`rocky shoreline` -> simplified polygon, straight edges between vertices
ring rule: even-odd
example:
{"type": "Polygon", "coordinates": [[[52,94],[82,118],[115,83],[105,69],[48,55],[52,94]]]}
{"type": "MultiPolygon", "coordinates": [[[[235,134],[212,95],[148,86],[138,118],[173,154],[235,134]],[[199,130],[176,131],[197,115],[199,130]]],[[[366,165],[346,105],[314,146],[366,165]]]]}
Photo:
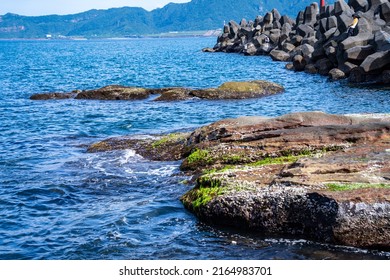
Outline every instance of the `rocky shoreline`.
{"type": "MultiPolygon", "coordinates": [[[[92,153],[131,148],[144,158],[157,161],[181,161],[180,170],[192,177],[193,188],[181,197],[182,204],[201,220],[210,224],[236,227],[265,234],[300,238],[333,244],[390,251],[390,114],[350,115],[333,115],[320,112],[301,112],[270,118],[261,116],[222,120],[199,128],[192,132],[163,135],[132,136],[107,139],[90,145],[86,151],[92,153]]],[[[288,62],[287,68],[297,71],[327,75],[334,80],[346,78],[351,82],[390,83],[390,3],[383,0],[349,0],[348,4],[341,0],[332,5],[321,9],[314,3],[298,14],[296,21],[281,15],[275,10],[250,22],[243,20],[238,24],[232,21],[226,26],[215,47],[204,51],[238,52],[247,55],[270,55],[273,59],[288,62]],[[346,33],[352,14],[360,12],[359,32],[354,36],[347,37],[346,33]]],[[[245,82],[227,82],[217,88],[197,89],[178,87],[156,89],[113,85],[91,90],[77,90],[66,93],[43,93],[31,95],[30,100],[74,99],[91,100],[131,100],[176,101],[194,99],[218,100],[229,99],[258,98],[284,92],[283,86],[265,81],[249,81],[245,82]]]]}
{"type": "Polygon", "coordinates": [[[345,79],[352,83],[363,83],[390,84],[390,2],[386,0],[349,0],[347,4],[345,0],[340,0],[331,5],[320,8],[316,2],[312,4],[298,14],[295,21],[287,16],[282,16],[275,8],[263,16],[259,16],[253,21],[248,21],[244,19],[238,24],[232,20],[224,26],[223,32],[218,38],[216,45],[212,48],[204,48],[204,52],[227,52],[242,53],[246,55],[270,55],[275,61],[287,61],[286,68],[292,70],[327,76],[334,80],[345,79]],[[348,35],[348,27],[352,22],[354,13],[359,16],[359,23],[352,37],[348,35]]]}
{"type": "Polygon", "coordinates": [[[86,90],[76,90],[66,93],[59,93],[57,92],[33,94],[30,98],[32,100],[78,99],[87,100],[144,100],[149,98],[154,95],[153,101],[177,101],[197,98],[198,99],[214,100],[229,99],[237,99],[258,98],[283,92],[284,88],[280,85],[272,82],[259,80],[251,81],[233,82],[225,82],[217,88],[199,89],[194,89],[178,87],[162,88],[155,89],[136,87],[131,87],[119,85],[110,85],[98,89],[86,90]]]}
{"type": "Polygon", "coordinates": [[[277,118],[256,117],[246,117],[222,120],[200,128],[190,133],[179,133],[138,139],[134,137],[111,138],[91,145],[87,152],[99,152],[116,149],[133,149],[139,154],[152,160],[182,160],[180,170],[194,176],[195,187],[181,197],[183,204],[201,220],[214,225],[224,225],[242,228],[267,234],[276,234],[336,244],[390,251],[390,153],[390,115],[331,115],[319,112],[291,113],[277,118]]]}

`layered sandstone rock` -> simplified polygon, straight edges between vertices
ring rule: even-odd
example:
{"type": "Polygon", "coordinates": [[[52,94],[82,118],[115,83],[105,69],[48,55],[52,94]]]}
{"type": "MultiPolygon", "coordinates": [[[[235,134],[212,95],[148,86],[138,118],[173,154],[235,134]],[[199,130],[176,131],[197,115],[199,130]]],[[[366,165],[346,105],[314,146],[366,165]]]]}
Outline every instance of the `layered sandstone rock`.
{"type": "Polygon", "coordinates": [[[204,222],[212,224],[234,226],[264,233],[290,236],[343,245],[390,250],[390,115],[331,115],[319,112],[291,113],[277,118],[256,117],[246,117],[222,120],[200,128],[191,133],[162,136],[155,138],[113,138],[91,145],[89,152],[131,148],[135,150],[144,157],[154,160],[182,160],[181,169],[189,174],[193,174],[196,181],[195,187],[180,198],[185,206],[204,222]]]}

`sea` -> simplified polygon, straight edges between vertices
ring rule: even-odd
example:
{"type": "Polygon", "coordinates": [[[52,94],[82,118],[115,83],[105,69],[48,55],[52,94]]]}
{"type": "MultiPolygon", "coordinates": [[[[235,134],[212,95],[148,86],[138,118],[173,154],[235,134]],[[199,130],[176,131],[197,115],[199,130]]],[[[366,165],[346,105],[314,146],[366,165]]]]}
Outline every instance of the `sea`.
{"type": "Polygon", "coordinates": [[[390,113],[390,88],[350,85],[345,81],[333,82],[322,76],[288,71],[283,63],[273,61],[267,56],[247,57],[239,54],[203,53],[201,49],[215,45],[216,38],[146,38],[99,40],[0,40],[0,260],[209,260],[338,259],[390,259],[390,253],[317,243],[309,240],[267,235],[230,228],[215,227],[201,222],[180,203],[180,197],[194,186],[184,183],[190,179],[179,171],[180,161],[168,162],[149,161],[131,150],[90,153],[86,152],[88,145],[107,138],[126,135],[143,136],[180,131],[190,131],[218,120],[243,116],[276,116],[297,111],[320,111],[337,114],[358,113],[390,113]],[[173,102],[153,102],[154,96],[147,100],[131,101],[57,100],[33,101],[29,99],[32,94],[92,89],[114,84],[152,88],[173,87],[207,88],[216,87],[227,81],[243,81],[248,80],[268,80],[284,85],[285,93],[258,99],[209,101],[197,99],[173,102]]]}

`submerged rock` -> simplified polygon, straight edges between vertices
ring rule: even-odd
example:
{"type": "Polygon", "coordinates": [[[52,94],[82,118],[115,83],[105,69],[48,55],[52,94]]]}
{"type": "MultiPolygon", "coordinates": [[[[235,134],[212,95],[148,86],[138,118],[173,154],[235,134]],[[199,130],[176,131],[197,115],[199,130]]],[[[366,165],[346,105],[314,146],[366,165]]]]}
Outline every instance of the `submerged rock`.
{"type": "Polygon", "coordinates": [[[111,85],[95,90],[88,90],[78,93],[75,99],[83,99],[106,100],[137,100],[144,99],[148,98],[150,94],[150,90],[144,88],[134,87],[129,87],[117,85],[111,85]]]}
{"type": "Polygon", "coordinates": [[[62,99],[79,99],[102,100],[137,100],[149,98],[150,90],[142,88],[134,87],[129,87],[118,85],[109,85],[99,89],[89,90],[77,90],[67,93],[46,93],[34,94],[29,99],[36,100],[62,99]]]}
{"type": "Polygon", "coordinates": [[[190,94],[191,90],[192,89],[182,88],[165,88],[167,89],[163,89],[153,90],[153,93],[161,94],[158,98],[154,99],[154,101],[172,101],[187,100],[193,98],[190,94]]]}
{"type": "Polygon", "coordinates": [[[272,82],[257,80],[252,81],[234,82],[226,82],[217,88],[203,89],[193,89],[176,87],[155,89],[151,89],[135,87],[129,87],[117,85],[112,85],[94,90],[88,90],[69,93],[53,93],[33,94],[30,98],[34,100],[63,99],[68,98],[98,100],[140,100],[149,98],[151,94],[161,95],[153,100],[156,101],[176,101],[185,100],[193,98],[218,100],[223,99],[235,99],[256,98],[283,92],[285,90],[282,86],[272,82]]]}
{"type": "Polygon", "coordinates": [[[238,99],[255,98],[274,94],[279,93],[284,91],[284,88],[280,85],[270,82],[266,81],[254,80],[255,81],[243,82],[227,82],[223,84],[218,88],[195,90],[191,91],[189,95],[203,99],[238,99]]]}
{"type": "Polygon", "coordinates": [[[78,94],[73,92],[71,93],[60,93],[54,92],[56,93],[45,93],[35,94],[30,97],[31,100],[50,100],[54,99],[58,100],[63,99],[69,99],[76,98],[74,97],[78,94]]]}

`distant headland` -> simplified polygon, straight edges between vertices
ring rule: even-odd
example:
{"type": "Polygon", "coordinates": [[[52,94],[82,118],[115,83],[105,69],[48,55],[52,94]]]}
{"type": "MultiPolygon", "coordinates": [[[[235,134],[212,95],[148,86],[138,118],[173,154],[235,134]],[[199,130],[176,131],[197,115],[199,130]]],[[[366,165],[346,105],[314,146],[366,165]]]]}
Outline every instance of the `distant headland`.
{"type": "Polygon", "coordinates": [[[215,30],[221,27],[225,21],[234,20],[238,21],[243,17],[252,18],[276,7],[282,13],[293,15],[310,3],[313,0],[275,0],[271,1],[257,0],[227,0],[223,1],[215,0],[194,0],[190,2],[179,4],[171,3],[162,8],[147,12],[144,8],[127,7],[104,10],[91,10],[81,13],[69,15],[26,16],[8,13],[0,16],[0,39],[41,39],[48,38],[52,39],[95,38],[132,38],[140,36],[156,37],[170,35],[174,32],[183,33],[192,33],[200,31],[215,30]]]}

